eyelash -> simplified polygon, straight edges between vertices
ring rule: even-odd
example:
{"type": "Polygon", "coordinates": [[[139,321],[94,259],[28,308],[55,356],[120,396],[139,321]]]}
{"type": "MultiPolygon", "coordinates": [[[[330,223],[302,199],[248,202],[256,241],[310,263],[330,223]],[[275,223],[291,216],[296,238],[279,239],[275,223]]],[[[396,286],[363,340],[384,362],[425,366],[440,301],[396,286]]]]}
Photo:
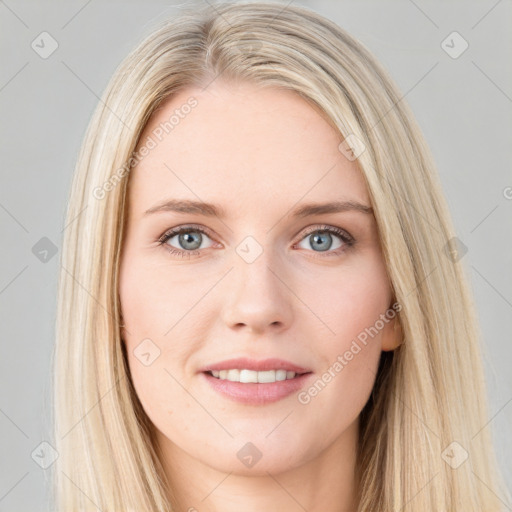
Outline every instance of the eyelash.
{"type": "MultiPolygon", "coordinates": [[[[195,256],[199,255],[205,249],[187,251],[177,249],[165,243],[176,235],[188,232],[199,232],[211,238],[212,237],[207,230],[198,226],[188,225],[172,229],[164,233],[158,240],[158,244],[174,256],[185,257],[195,256]]],[[[338,256],[349,249],[353,247],[356,241],[348,232],[333,226],[323,225],[308,228],[302,237],[297,243],[299,243],[309,235],[316,232],[326,232],[331,233],[337,236],[343,241],[344,245],[338,249],[326,251],[324,255],[314,256],[322,258],[327,257],[338,256]]],[[[319,251],[311,251],[317,253],[319,251]]]]}

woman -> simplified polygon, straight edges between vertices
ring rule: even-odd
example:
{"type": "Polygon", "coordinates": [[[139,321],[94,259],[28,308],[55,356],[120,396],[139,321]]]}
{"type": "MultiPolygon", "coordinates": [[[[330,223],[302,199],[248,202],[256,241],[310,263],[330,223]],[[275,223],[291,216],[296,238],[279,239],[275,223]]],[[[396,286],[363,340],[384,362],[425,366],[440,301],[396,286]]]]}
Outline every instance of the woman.
{"type": "Polygon", "coordinates": [[[432,159],[413,117],[390,78],[364,47],[336,25],[305,8],[261,3],[210,6],[167,22],[141,43],[120,65],[92,119],[79,158],[70,198],[62,261],[55,369],[56,449],[55,493],[58,510],[142,511],[266,510],[393,511],[499,511],[506,491],[498,475],[489,434],[477,326],[466,278],[456,253],[457,242],[432,159]]]}

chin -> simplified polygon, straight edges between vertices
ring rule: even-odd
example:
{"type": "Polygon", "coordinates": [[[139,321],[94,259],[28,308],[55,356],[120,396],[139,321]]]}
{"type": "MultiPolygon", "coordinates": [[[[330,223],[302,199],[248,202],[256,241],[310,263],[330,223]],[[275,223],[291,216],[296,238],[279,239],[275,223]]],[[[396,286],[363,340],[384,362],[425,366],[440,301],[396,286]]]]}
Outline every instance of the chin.
{"type": "Polygon", "coordinates": [[[230,473],[233,475],[258,477],[257,476],[267,477],[269,473],[275,475],[289,471],[300,466],[304,461],[295,457],[292,460],[284,459],[278,454],[272,454],[270,457],[267,453],[267,456],[263,455],[259,460],[251,465],[246,465],[236,458],[229,460],[219,465],[219,459],[215,459],[209,465],[218,471],[226,474],[230,473]]]}
{"type": "Polygon", "coordinates": [[[281,438],[272,441],[265,439],[265,434],[252,437],[245,435],[222,445],[211,451],[206,459],[204,454],[198,454],[200,459],[209,466],[221,472],[247,476],[268,476],[268,473],[275,474],[285,472],[300,466],[315,455],[304,451],[304,446],[312,447],[307,443],[302,442],[298,445],[284,443],[281,438]]]}

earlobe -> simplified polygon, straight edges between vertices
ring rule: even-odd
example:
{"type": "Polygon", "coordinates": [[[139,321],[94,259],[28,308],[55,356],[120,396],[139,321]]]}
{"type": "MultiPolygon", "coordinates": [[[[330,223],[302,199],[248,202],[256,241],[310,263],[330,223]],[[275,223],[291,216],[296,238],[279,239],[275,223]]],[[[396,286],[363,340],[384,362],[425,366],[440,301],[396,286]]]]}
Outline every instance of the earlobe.
{"type": "Polygon", "coordinates": [[[403,332],[401,323],[397,314],[388,324],[384,330],[382,338],[382,351],[392,351],[399,347],[403,342],[403,332]]]}

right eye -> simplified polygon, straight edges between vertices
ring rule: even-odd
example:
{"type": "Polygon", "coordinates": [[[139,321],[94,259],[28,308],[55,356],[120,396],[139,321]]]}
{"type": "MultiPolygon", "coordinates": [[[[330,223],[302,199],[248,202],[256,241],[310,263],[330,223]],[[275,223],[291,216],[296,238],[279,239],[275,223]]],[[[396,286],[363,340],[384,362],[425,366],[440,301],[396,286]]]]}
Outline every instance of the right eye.
{"type": "Polygon", "coordinates": [[[202,247],[205,236],[209,238],[208,233],[202,228],[194,226],[182,226],[180,227],[169,230],[160,237],[158,241],[164,248],[172,254],[184,257],[186,256],[199,255],[200,253],[200,249],[206,249],[202,247]],[[177,246],[168,244],[167,242],[175,238],[177,246]]]}

